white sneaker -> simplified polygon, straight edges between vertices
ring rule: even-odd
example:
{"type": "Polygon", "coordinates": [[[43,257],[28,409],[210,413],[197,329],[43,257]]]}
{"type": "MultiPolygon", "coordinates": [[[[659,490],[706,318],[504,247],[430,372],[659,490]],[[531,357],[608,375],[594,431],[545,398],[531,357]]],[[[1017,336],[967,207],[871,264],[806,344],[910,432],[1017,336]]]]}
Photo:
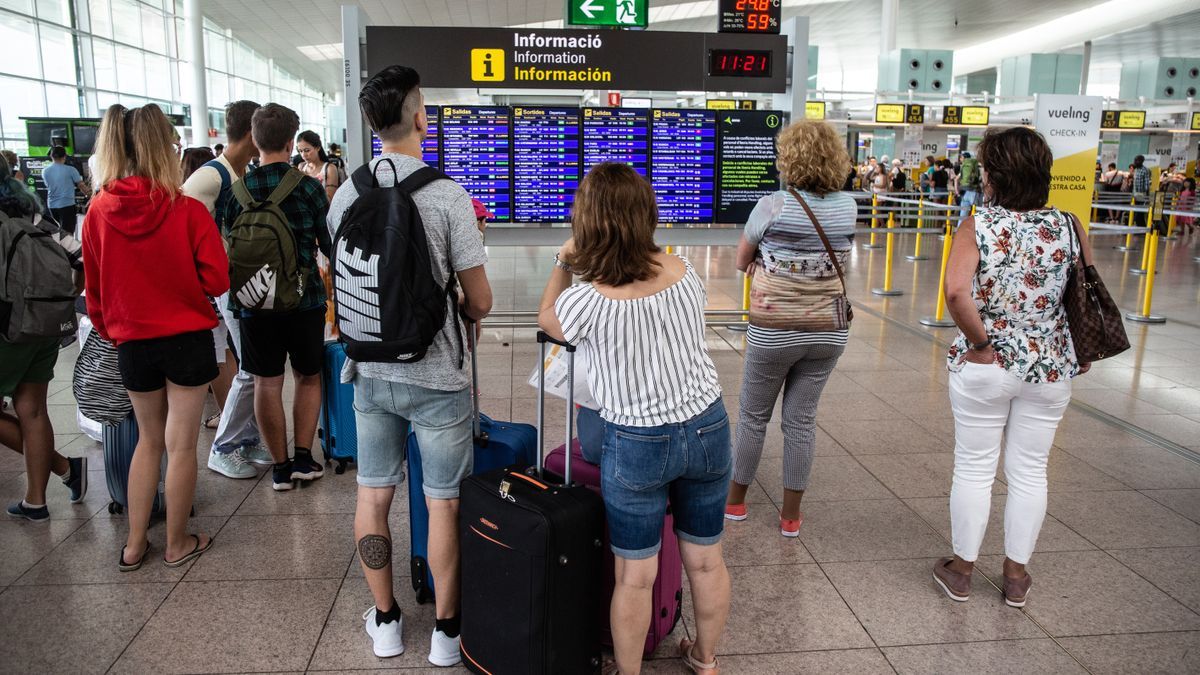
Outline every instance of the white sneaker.
{"type": "Polygon", "coordinates": [[[438,667],[447,667],[461,664],[460,637],[449,638],[444,632],[435,629],[431,637],[430,651],[428,661],[438,667]]]}
{"type": "Polygon", "coordinates": [[[269,451],[259,443],[251,446],[244,446],[235,451],[241,454],[244,460],[250,463],[265,466],[270,466],[274,464],[273,458],[269,451]]]}
{"type": "Polygon", "coordinates": [[[256,469],[247,463],[240,453],[236,451],[226,453],[210,452],[207,464],[209,469],[233,479],[249,479],[258,477],[256,469]]]}
{"type": "Polygon", "coordinates": [[[398,656],[404,652],[402,633],[403,616],[397,620],[377,625],[376,618],[377,608],[373,606],[364,613],[363,617],[367,634],[372,638],[374,654],[378,657],[383,658],[398,656]]]}

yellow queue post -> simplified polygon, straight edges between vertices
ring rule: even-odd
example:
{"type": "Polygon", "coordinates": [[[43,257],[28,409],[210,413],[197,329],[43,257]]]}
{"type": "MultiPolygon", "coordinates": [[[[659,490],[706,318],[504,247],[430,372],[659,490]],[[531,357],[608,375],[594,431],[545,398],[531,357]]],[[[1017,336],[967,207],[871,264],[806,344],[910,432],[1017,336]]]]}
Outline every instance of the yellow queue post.
{"type": "Polygon", "coordinates": [[[1155,315],[1151,313],[1155,276],[1155,268],[1157,256],[1158,236],[1156,229],[1152,228],[1147,240],[1147,259],[1146,282],[1144,288],[1141,306],[1141,313],[1131,312],[1126,313],[1125,319],[1140,323],[1161,324],[1166,322],[1166,318],[1160,315],[1155,315]]]}
{"type": "Polygon", "coordinates": [[[1139,267],[1131,267],[1128,272],[1135,275],[1143,275],[1147,274],[1147,267],[1151,251],[1151,238],[1157,236],[1153,228],[1145,234],[1142,255],[1139,267]]]}
{"type": "Polygon", "coordinates": [[[752,277],[748,274],[743,274],[742,308],[748,313],[742,314],[742,320],[748,323],[750,318],[748,312],[750,308],[751,298],[751,293],[752,277]]]}
{"type": "Polygon", "coordinates": [[[955,327],[954,321],[946,319],[945,280],[954,232],[953,221],[948,220],[945,225],[945,233],[943,237],[943,243],[938,288],[934,315],[923,317],[918,321],[923,325],[933,327],[955,327]]]}
{"type": "Polygon", "coordinates": [[[894,212],[890,212],[888,218],[885,251],[885,261],[884,284],[881,288],[875,288],[871,290],[872,294],[883,296],[898,296],[903,294],[903,291],[892,288],[893,265],[893,260],[895,239],[894,228],[895,230],[894,212]]]}
{"type": "Polygon", "coordinates": [[[865,244],[863,248],[872,249],[883,248],[877,241],[877,237],[878,199],[878,194],[872,193],[872,205],[870,226],[871,232],[869,243],[865,244]]]}
{"type": "MultiPolygon", "coordinates": [[[[1132,231],[1126,236],[1124,245],[1115,246],[1114,249],[1123,252],[1132,250],[1132,231]]],[[[1136,205],[1136,198],[1131,197],[1130,204],[1131,209],[1128,214],[1126,225],[1131,228],[1134,227],[1134,219],[1135,215],[1133,209],[1136,205]]]]}
{"type": "Polygon", "coordinates": [[[913,254],[906,256],[906,259],[910,261],[923,261],[929,258],[921,254],[922,234],[920,231],[924,226],[924,196],[919,198],[918,212],[916,224],[918,231],[915,237],[915,241],[913,254]]]}

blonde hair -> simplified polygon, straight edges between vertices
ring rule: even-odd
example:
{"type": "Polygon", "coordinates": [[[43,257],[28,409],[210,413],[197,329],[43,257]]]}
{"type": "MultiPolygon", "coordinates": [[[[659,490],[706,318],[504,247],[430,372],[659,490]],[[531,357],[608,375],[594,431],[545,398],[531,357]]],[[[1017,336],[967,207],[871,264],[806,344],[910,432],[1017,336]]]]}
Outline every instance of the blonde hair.
{"type": "Polygon", "coordinates": [[[816,120],[802,120],[789,125],[776,138],[777,152],[776,165],[785,184],[820,196],[840,190],[845,182],[850,159],[841,140],[830,124],[816,120]]]}
{"type": "Polygon", "coordinates": [[[575,249],[563,262],[571,266],[583,281],[615,287],[652,278],[656,275],[659,264],[653,256],[661,250],[654,242],[654,233],[657,226],[657,208],[655,195],[648,181],[625,164],[606,162],[594,166],[581,182],[576,193],[572,211],[572,227],[575,249]]]}
{"type": "Polygon", "coordinates": [[[182,178],[180,162],[173,149],[178,134],[158,105],[150,104],[129,111],[120,105],[113,105],[106,112],[101,124],[97,142],[97,183],[102,189],[115,180],[130,176],[140,176],[150,179],[153,192],[161,192],[173,198],[180,193],[182,178]]]}

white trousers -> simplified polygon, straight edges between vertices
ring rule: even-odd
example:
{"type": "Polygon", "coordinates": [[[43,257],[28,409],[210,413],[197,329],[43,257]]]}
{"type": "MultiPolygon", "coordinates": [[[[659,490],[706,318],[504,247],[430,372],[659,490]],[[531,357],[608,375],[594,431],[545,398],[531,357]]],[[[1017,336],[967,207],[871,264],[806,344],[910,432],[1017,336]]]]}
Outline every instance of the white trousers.
{"type": "Polygon", "coordinates": [[[1027,383],[997,365],[982,365],[968,362],[960,372],[951,372],[949,378],[950,397],[955,421],[955,461],[950,502],[953,550],[963,561],[976,561],[988,525],[992,490],[1003,439],[1005,455],[1005,473],[1008,490],[1004,522],[1006,556],[1017,563],[1026,564],[1031,557],[1046,513],[1047,495],[1047,462],[1054,435],[1071,397],[1071,382],[1027,383]]]}

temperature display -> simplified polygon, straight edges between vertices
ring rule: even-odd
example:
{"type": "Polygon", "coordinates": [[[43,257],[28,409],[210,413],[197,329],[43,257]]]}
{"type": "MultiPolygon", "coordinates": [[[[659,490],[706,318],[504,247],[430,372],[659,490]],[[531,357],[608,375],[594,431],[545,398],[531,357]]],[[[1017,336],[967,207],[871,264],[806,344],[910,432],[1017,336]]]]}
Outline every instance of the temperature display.
{"type": "Polygon", "coordinates": [[[772,73],[772,52],[764,50],[744,50],[714,49],[709,52],[709,76],[716,77],[770,77],[772,73]]]}
{"type": "Polygon", "coordinates": [[[720,0],[718,12],[718,32],[776,34],[780,33],[781,7],[781,0],[720,0]]]}

